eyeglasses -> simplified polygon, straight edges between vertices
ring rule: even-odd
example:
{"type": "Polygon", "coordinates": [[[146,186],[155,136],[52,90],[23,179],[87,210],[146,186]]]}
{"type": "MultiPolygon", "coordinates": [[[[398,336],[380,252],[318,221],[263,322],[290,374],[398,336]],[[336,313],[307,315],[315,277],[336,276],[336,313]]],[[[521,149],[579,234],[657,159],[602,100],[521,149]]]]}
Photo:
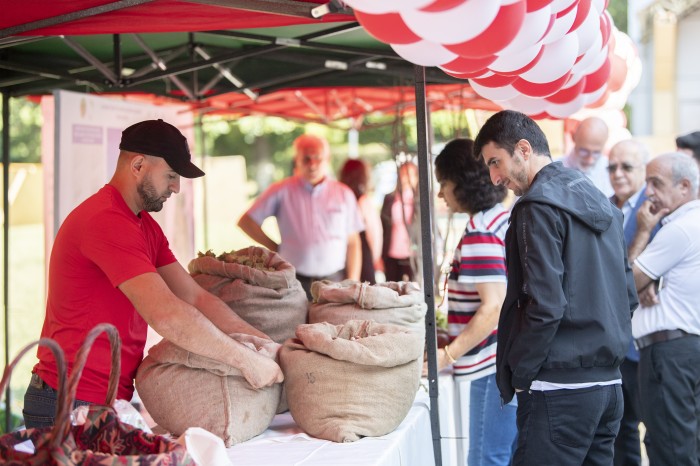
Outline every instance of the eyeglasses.
{"type": "Polygon", "coordinates": [[[629,173],[633,171],[638,168],[640,167],[638,166],[632,165],[628,163],[623,163],[621,164],[611,164],[607,166],[607,171],[610,173],[614,173],[616,172],[618,168],[620,168],[624,171],[629,173]]]}
{"type": "Polygon", "coordinates": [[[576,151],[578,156],[582,158],[591,157],[595,157],[593,158],[597,159],[602,155],[602,151],[598,150],[592,150],[584,148],[577,148],[576,151]]]}

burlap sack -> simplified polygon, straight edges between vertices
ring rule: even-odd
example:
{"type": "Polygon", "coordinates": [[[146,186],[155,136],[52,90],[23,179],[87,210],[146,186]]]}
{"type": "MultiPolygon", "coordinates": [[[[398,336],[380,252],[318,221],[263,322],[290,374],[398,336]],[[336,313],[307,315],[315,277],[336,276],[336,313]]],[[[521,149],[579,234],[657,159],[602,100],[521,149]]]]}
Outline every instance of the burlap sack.
{"type": "Polygon", "coordinates": [[[208,255],[194,259],[188,265],[189,272],[200,286],[222,299],[235,313],[252,326],[266,334],[277,343],[282,343],[288,338],[293,337],[297,325],[307,323],[308,302],[305,292],[296,278],[295,269],[291,264],[282,259],[279,255],[261,247],[249,247],[229,254],[240,256],[250,256],[259,264],[263,264],[264,269],[218,259],[208,255]]]}
{"type": "Polygon", "coordinates": [[[419,384],[423,353],[423,337],[400,326],[355,320],[337,326],[327,323],[301,325],[297,329],[297,339],[287,340],[280,351],[280,363],[285,375],[285,387],[289,409],[295,421],[305,432],[316,437],[338,442],[353,442],[365,436],[381,436],[393,431],[403,420],[412,406],[419,384]]]}
{"type": "Polygon", "coordinates": [[[427,311],[424,295],[414,282],[389,282],[373,285],[350,280],[335,283],[324,279],[313,283],[311,289],[313,300],[309,310],[308,323],[328,322],[337,325],[352,320],[373,320],[379,323],[394,324],[404,326],[424,336],[425,332],[425,315],[427,311]]]}
{"type": "Polygon", "coordinates": [[[188,427],[200,427],[222,438],[226,447],[245,441],[261,433],[268,427],[276,413],[281,395],[282,383],[256,390],[251,387],[238,369],[187,351],[166,340],[162,341],[151,348],[137,371],[135,385],[144,406],[153,419],[159,426],[175,435],[181,435],[188,427]]]}

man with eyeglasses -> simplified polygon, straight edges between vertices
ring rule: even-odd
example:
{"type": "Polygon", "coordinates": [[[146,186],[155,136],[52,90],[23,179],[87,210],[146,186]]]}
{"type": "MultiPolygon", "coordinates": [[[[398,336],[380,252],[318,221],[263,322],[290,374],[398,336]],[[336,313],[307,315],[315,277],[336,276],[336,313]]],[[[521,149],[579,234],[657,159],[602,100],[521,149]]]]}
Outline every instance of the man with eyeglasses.
{"type": "Polygon", "coordinates": [[[277,252],[296,268],[297,278],[306,292],[308,300],[312,299],[310,288],[313,281],[322,280],[341,281],[345,279],[359,280],[362,260],[360,233],[365,229],[354,194],[348,186],[327,177],[330,155],[328,143],[325,139],[309,134],[298,137],[294,142],[295,156],[295,175],[270,186],[240,219],[238,225],[248,236],[270,250],[277,252]],[[261,228],[263,221],[270,216],[276,217],[281,237],[280,245],[272,240],[261,228]]]}
{"type": "Polygon", "coordinates": [[[574,146],[567,156],[562,159],[564,167],[577,169],[586,175],[600,191],[608,197],[614,194],[606,170],[608,164],[607,159],[603,154],[609,131],[607,125],[600,117],[589,117],[580,122],[572,136],[574,146]]]}
{"type": "MultiPolygon", "coordinates": [[[[614,194],[610,199],[624,214],[623,227],[625,243],[629,247],[637,232],[637,212],[647,198],[645,194],[645,166],[649,159],[648,147],[633,138],[616,143],[610,151],[607,169],[614,194]]],[[[624,410],[619,433],[615,441],[614,466],[637,466],[641,464],[641,455],[639,425],[641,421],[637,375],[639,353],[630,340],[630,346],[625,359],[620,368],[622,375],[622,389],[624,401],[624,410]]],[[[651,233],[652,238],[658,229],[658,225],[651,233]]]]}

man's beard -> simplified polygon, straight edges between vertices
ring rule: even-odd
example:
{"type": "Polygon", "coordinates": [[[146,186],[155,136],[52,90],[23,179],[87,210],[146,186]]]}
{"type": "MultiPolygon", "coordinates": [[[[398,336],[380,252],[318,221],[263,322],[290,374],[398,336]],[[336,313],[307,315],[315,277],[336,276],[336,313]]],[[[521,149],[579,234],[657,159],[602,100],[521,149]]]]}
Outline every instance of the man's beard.
{"type": "Polygon", "coordinates": [[[140,195],[144,210],[148,212],[159,212],[163,207],[164,201],[161,196],[157,193],[155,188],[152,183],[149,176],[146,176],[143,180],[137,187],[137,191],[140,195]]]}

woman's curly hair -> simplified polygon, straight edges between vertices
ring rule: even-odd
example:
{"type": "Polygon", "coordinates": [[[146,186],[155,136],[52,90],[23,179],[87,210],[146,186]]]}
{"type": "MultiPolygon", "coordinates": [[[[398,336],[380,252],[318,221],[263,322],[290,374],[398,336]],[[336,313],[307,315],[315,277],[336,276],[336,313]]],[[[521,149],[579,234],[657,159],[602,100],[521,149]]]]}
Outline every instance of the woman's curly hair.
{"type": "Polygon", "coordinates": [[[473,214],[489,209],[506,198],[507,190],[504,186],[496,186],[491,181],[488,168],[481,159],[473,154],[473,141],[469,139],[458,138],[449,142],[435,159],[435,172],[438,182],[451,181],[455,184],[454,194],[457,201],[466,212],[473,214]]]}

